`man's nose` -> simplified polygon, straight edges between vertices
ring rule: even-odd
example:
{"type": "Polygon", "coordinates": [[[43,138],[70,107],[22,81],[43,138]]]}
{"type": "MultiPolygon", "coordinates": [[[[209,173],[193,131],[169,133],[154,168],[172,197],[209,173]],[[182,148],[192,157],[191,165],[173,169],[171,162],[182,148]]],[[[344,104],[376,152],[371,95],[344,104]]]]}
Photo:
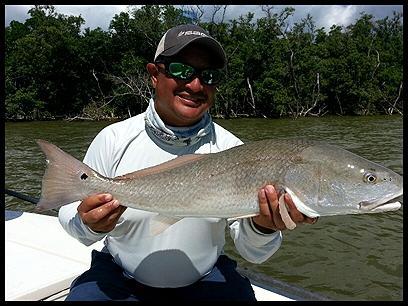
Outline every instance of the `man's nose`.
{"type": "Polygon", "coordinates": [[[186,84],[186,87],[190,89],[191,91],[195,92],[199,92],[203,90],[203,85],[200,79],[196,76],[195,78],[186,84]]]}

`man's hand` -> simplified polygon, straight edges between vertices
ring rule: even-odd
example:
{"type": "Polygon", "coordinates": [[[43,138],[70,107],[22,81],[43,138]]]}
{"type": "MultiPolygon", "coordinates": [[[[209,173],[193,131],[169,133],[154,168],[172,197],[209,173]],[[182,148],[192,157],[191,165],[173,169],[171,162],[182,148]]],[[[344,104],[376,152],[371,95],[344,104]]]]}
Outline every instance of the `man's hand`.
{"type": "MultiPolygon", "coordinates": [[[[267,185],[260,189],[258,193],[258,197],[260,210],[260,214],[252,218],[253,223],[255,227],[259,230],[264,233],[271,233],[277,230],[283,230],[287,228],[282,220],[279,210],[279,205],[278,201],[280,196],[272,185],[267,185]]],[[[310,218],[299,212],[292,200],[289,194],[286,193],[284,196],[284,200],[288,207],[290,218],[296,223],[303,223],[314,224],[317,220],[317,218],[310,218]]]]}
{"type": "Polygon", "coordinates": [[[113,230],[119,218],[125,210],[127,208],[124,206],[120,206],[118,200],[114,200],[110,194],[99,193],[99,194],[91,195],[83,200],[80,204],[77,209],[80,217],[85,225],[86,225],[92,230],[96,232],[101,232],[106,233],[113,230]]]}

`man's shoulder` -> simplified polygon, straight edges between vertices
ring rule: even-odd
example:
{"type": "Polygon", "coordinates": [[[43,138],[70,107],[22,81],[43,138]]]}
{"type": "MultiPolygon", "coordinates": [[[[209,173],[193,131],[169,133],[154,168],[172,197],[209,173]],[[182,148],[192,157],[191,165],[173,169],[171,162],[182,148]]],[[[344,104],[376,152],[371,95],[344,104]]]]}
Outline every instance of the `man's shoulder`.
{"type": "Polygon", "coordinates": [[[217,145],[222,149],[227,149],[235,146],[240,145],[243,143],[240,139],[231,132],[220,125],[214,122],[213,121],[214,126],[214,130],[216,138],[217,145]]]}
{"type": "Polygon", "coordinates": [[[227,137],[228,138],[236,140],[238,140],[240,139],[231,132],[220,125],[214,122],[213,121],[214,127],[214,129],[217,136],[227,137]]]}
{"type": "Polygon", "coordinates": [[[144,131],[144,117],[143,113],[138,115],[109,125],[102,129],[95,137],[91,143],[84,158],[84,162],[89,165],[102,174],[109,177],[113,177],[115,173],[113,168],[116,161],[115,159],[118,152],[128,145],[130,140],[135,138],[144,131]]]}
{"type": "Polygon", "coordinates": [[[128,136],[132,134],[137,134],[141,132],[145,128],[144,119],[144,113],[142,113],[137,115],[121,121],[117,122],[116,122],[105,127],[101,132],[102,133],[106,135],[110,135],[115,137],[124,136],[128,136]]]}

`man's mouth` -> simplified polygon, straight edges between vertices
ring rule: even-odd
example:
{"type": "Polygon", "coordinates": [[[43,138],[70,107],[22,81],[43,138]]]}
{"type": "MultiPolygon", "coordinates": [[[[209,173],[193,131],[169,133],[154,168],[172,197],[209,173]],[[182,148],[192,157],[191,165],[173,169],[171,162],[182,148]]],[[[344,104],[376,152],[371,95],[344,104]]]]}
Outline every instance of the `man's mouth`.
{"type": "Polygon", "coordinates": [[[205,99],[202,97],[198,97],[182,95],[177,95],[184,103],[198,105],[196,104],[201,104],[205,102],[205,99]]]}

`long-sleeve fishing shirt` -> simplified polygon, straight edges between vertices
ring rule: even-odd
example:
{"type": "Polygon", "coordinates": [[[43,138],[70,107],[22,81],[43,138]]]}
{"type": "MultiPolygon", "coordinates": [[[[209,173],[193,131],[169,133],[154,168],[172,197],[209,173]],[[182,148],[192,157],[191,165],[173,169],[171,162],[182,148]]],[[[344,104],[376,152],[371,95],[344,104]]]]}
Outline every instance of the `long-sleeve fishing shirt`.
{"type": "MultiPolygon", "coordinates": [[[[184,218],[157,235],[152,236],[149,225],[149,220],[155,213],[131,208],[127,208],[119,219],[114,229],[108,233],[96,233],[83,223],[77,212],[79,201],[61,207],[59,211],[59,221],[67,232],[85,245],[90,245],[104,238],[104,250],[112,255],[116,263],[124,269],[125,274],[144,284],[155,287],[178,287],[192,284],[210,271],[223,250],[225,243],[225,230],[228,225],[236,248],[240,255],[248,261],[254,263],[262,263],[279,249],[283,237],[280,231],[270,234],[263,234],[254,228],[249,218],[238,219],[229,225],[226,219],[214,218],[184,218]]],[[[107,126],[93,140],[84,158],[84,163],[106,177],[115,177],[162,163],[181,155],[192,153],[215,153],[242,144],[237,137],[212,121],[208,114],[196,125],[187,129],[170,127],[162,122],[155,110],[153,99],[145,112],[129,119],[107,126]]],[[[157,203],[157,205],[166,205],[166,203],[157,203]]]]}

